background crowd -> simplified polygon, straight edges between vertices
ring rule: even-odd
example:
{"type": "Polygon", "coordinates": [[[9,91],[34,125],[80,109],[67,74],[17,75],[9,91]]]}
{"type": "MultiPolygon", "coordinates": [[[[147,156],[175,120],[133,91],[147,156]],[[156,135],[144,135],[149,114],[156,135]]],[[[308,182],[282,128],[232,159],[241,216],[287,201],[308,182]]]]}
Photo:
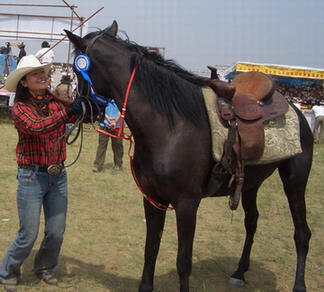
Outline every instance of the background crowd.
{"type": "Polygon", "coordinates": [[[278,83],[277,85],[276,83],[276,88],[281,94],[287,98],[291,99],[295,97],[302,105],[308,106],[312,106],[319,102],[324,105],[324,98],[323,85],[317,84],[312,84],[307,86],[303,85],[294,85],[282,84],[278,83]]]}

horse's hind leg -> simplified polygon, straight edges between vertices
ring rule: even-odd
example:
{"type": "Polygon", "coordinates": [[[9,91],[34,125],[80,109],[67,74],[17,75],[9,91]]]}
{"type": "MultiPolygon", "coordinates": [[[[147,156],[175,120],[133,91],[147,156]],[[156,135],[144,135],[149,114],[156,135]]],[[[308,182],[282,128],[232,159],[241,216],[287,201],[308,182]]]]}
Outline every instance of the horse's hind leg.
{"type": "Polygon", "coordinates": [[[158,253],[159,249],[165,221],[166,211],[159,210],[146,200],[144,198],[144,204],[146,223],[146,230],[147,228],[146,237],[144,266],[143,270],[142,277],[139,287],[139,292],[149,292],[153,291],[153,286],[155,266],[158,253]]]}
{"type": "Polygon", "coordinates": [[[260,186],[259,185],[247,191],[242,194],[242,204],[245,214],[245,222],[246,236],[243,251],[239,262],[238,269],[234,272],[229,281],[228,285],[233,288],[239,288],[243,286],[245,282],[244,273],[249,270],[250,260],[250,255],[254,239],[254,237],[257,227],[257,222],[259,215],[257,208],[256,201],[257,193],[260,186]]]}
{"type": "Polygon", "coordinates": [[[297,264],[295,280],[293,292],[306,292],[305,279],[305,267],[306,259],[309,247],[309,243],[311,235],[311,232],[307,224],[306,217],[306,211],[305,194],[306,186],[311,165],[305,165],[305,157],[301,156],[291,159],[285,164],[279,167],[279,173],[284,185],[284,189],[289,202],[289,205],[292,216],[295,229],[294,236],[297,255],[297,264]]]}

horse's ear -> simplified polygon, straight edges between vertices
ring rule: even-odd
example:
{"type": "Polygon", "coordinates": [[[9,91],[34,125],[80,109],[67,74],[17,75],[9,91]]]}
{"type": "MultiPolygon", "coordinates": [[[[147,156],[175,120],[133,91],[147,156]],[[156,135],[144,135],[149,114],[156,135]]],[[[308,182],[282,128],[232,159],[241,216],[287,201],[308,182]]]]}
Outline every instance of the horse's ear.
{"type": "Polygon", "coordinates": [[[67,30],[64,30],[67,36],[74,45],[75,47],[80,49],[82,46],[82,38],[78,36],[67,30]]]}
{"type": "Polygon", "coordinates": [[[108,35],[116,36],[118,31],[118,25],[116,21],[114,20],[111,26],[105,29],[104,32],[110,34],[108,35]]]}

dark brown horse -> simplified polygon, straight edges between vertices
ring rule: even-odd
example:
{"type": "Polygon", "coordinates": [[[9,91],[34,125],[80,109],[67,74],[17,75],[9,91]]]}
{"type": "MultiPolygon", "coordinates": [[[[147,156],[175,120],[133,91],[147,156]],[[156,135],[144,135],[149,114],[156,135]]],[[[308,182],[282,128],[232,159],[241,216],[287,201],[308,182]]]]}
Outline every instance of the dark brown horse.
{"type": "MultiPolygon", "coordinates": [[[[120,110],[122,110],[125,95],[134,66],[137,70],[130,92],[125,119],[135,139],[135,150],[133,162],[133,169],[139,184],[146,195],[157,203],[166,206],[172,205],[176,213],[178,241],[177,269],[180,280],[180,292],[189,292],[189,278],[192,268],[192,254],[197,212],[201,199],[205,196],[204,191],[215,162],[212,155],[210,126],[202,94],[202,87],[206,86],[205,81],[190,74],[171,61],[165,60],[160,56],[149,52],[144,48],[117,36],[117,23],[115,22],[103,31],[93,32],[82,38],[65,31],[75,48],[75,53],[86,53],[92,62],[89,73],[94,91],[102,96],[115,100],[120,110]]],[[[297,110],[300,127],[300,137],[302,153],[291,158],[273,163],[245,167],[245,177],[242,194],[242,204],[245,214],[246,239],[238,268],[231,277],[231,282],[241,286],[244,281],[244,274],[250,267],[250,254],[257,226],[258,214],[256,199],[259,187],[274,171],[278,169],[289,204],[295,228],[294,237],[297,254],[297,268],[293,292],[306,292],[304,277],[305,263],[311,234],[306,221],[305,190],[312,162],[313,140],[311,131],[307,122],[301,112],[297,110]]],[[[166,214],[165,210],[160,210],[144,198],[144,204],[147,228],[144,269],[139,287],[140,292],[153,291],[154,271],[166,214]]],[[[89,85],[78,73],[80,91],[84,93],[89,85]]],[[[214,196],[229,195],[232,190],[223,185],[214,196]]]]}

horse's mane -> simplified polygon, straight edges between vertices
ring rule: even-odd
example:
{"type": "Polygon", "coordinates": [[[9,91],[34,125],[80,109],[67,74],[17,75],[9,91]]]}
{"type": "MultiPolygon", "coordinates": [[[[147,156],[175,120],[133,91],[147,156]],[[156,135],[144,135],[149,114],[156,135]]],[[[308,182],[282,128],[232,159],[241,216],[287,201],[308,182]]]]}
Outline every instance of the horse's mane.
{"type": "Polygon", "coordinates": [[[130,70],[136,67],[136,73],[134,81],[134,85],[143,95],[147,99],[154,110],[162,115],[166,115],[171,126],[174,126],[174,121],[173,108],[183,118],[189,121],[196,126],[200,126],[206,117],[206,112],[201,87],[207,85],[205,80],[187,71],[172,60],[166,60],[159,54],[154,52],[150,52],[144,47],[130,41],[127,36],[126,41],[118,36],[113,36],[104,31],[97,31],[88,34],[83,38],[89,39],[101,34],[102,38],[115,41],[131,51],[131,63],[130,70]]]}

